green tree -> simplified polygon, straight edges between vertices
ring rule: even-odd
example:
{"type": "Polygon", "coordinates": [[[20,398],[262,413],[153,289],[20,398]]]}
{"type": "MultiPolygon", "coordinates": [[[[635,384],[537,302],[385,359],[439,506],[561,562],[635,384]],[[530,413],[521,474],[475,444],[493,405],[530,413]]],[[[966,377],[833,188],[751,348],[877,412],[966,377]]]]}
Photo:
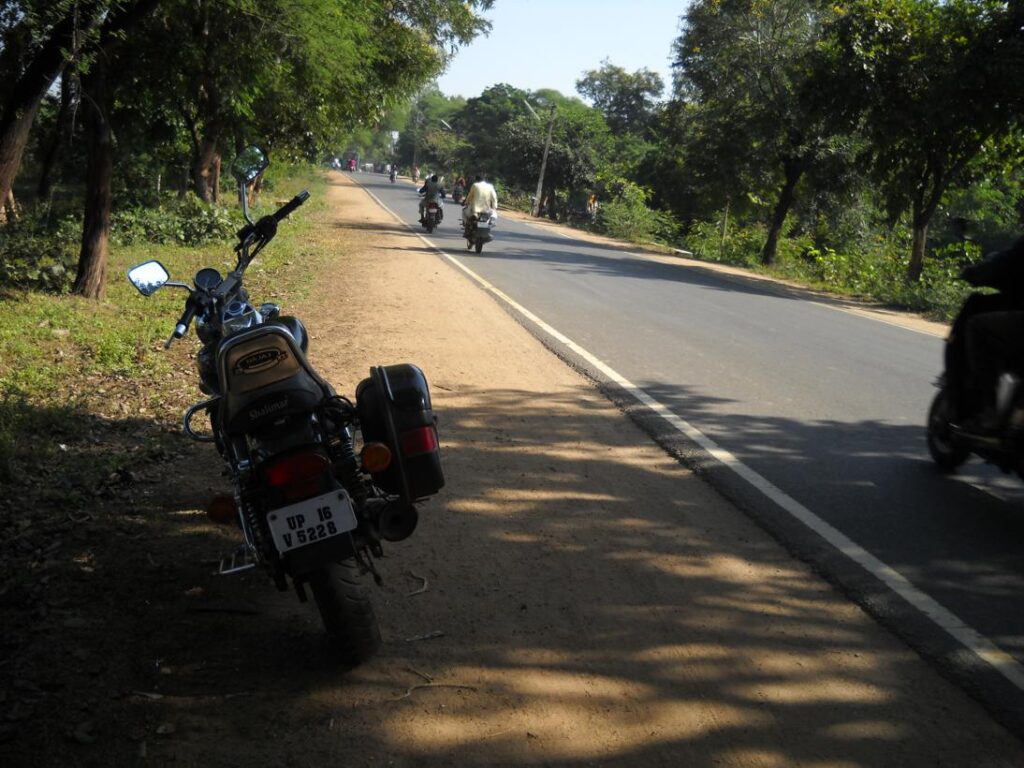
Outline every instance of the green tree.
{"type": "Polygon", "coordinates": [[[825,53],[842,99],[835,104],[836,112],[853,114],[867,140],[871,174],[881,193],[892,224],[908,211],[913,235],[907,278],[917,282],[922,272],[930,223],[947,190],[963,181],[968,166],[987,142],[1007,132],[1020,113],[1019,81],[1022,75],[1020,9],[995,0],[857,0],[847,4],[829,29],[825,53]]]}
{"type": "MultiPolygon", "coordinates": [[[[599,111],[582,103],[563,98],[556,110],[542,193],[542,199],[550,216],[555,217],[562,206],[558,198],[559,191],[566,197],[580,195],[596,186],[600,168],[609,163],[614,143],[608,127],[599,111]]],[[[506,180],[520,189],[531,189],[539,174],[546,137],[546,127],[531,115],[517,117],[503,127],[499,133],[501,148],[498,164],[505,168],[506,180]]]]}
{"type": "Polygon", "coordinates": [[[452,167],[461,151],[458,130],[460,126],[458,117],[466,102],[460,97],[446,97],[434,84],[421,91],[411,103],[407,120],[400,132],[398,147],[400,161],[405,165],[435,165],[440,163],[444,167],[452,167]]]}
{"type": "Polygon", "coordinates": [[[465,105],[454,117],[453,123],[467,146],[463,156],[463,163],[470,172],[484,171],[504,178],[516,170],[515,158],[510,158],[502,144],[501,133],[502,127],[517,118],[529,115],[526,99],[528,95],[527,91],[505,84],[499,84],[488,88],[477,97],[468,99],[465,105]]]}
{"type": "Polygon", "coordinates": [[[0,82],[0,205],[13,214],[13,184],[21,168],[22,160],[37,113],[47,92],[69,63],[94,38],[104,18],[116,17],[121,4],[96,0],[77,3],[70,0],[36,0],[29,2],[2,0],[0,6],[0,82]]]}
{"type": "Polygon", "coordinates": [[[600,68],[586,71],[581,79],[576,81],[576,90],[591,101],[602,114],[613,133],[617,135],[630,134],[642,135],[653,117],[657,101],[664,90],[664,83],[658,74],[645,68],[631,73],[605,59],[600,68]]]}
{"type": "MultiPolygon", "coordinates": [[[[487,27],[474,11],[490,6],[490,0],[463,3],[452,0],[303,0],[164,0],[149,24],[119,40],[117,59],[98,60],[86,76],[90,88],[111,95],[91,99],[103,123],[90,124],[89,196],[76,291],[93,297],[101,293],[111,196],[112,136],[119,136],[118,150],[147,146],[152,139],[169,140],[164,132],[168,126],[191,147],[190,170],[194,190],[206,202],[217,199],[221,152],[255,140],[276,150],[316,160],[356,125],[377,122],[392,104],[406,98],[441,70],[452,49],[487,27]],[[131,94],[131,98],[113,98],[117,94],[131,94]]],[[[156,3],[152,0],[136,0],[136,4],[156,3]]]]}
{"type": "Polygon", "coordinates": [[[696,105],[687,115],[693,128],[694,146],[691,157],[704,157],[720,165],[719,175],[755,185],[746,192],[767,196],[769,184],[777,190],[761,259],[764,264],[772,263],[785,219],[796,200],[797,186],[815,158],[828,153],[832,138],[823,115],[810,108],[815,102],[804,97],[809,89],[830,87],[826,80],[808,64],[820,34],[821,19],[828,12],[826,4],[812,0],[700,0],[689,7],[681,35],[675,42],[676,98],[696,105]]]}

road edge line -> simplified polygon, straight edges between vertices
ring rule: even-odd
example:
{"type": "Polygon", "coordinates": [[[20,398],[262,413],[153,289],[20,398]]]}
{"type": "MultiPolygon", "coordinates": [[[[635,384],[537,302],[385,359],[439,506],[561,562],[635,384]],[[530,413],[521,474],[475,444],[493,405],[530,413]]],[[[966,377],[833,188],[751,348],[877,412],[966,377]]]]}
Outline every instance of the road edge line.
{"type": "Polygon", "coordinates": [[[569,349],[703,450],[709,455],[830,545],[880,581],[912,607],[981,661],[991,667],[1019,690],[1024,692],[1024,666],[986,637],[968,625],[951,611],[913,585],[907,578],[872,554],[758,473],[691,424],[581,346],[550,325],[454,257],[412,228],[372,192],[357,182],[358,186],[431,249],[462,271],[487,292],[496,297],[544,333],[569,349]]]}

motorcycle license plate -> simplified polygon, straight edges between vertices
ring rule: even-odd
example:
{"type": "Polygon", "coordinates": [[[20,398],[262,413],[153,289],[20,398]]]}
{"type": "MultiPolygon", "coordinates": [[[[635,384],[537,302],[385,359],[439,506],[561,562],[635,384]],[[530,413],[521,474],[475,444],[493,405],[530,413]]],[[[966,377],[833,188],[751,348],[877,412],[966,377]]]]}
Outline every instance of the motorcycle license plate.
{"type": "Polygon", "coordinates": [[[269,512],[267,517],[269,528],[277,550],[281,554],[351,531],[357,527],[357,520],[350,500],[344,489],[335,491],[269,512]]]}

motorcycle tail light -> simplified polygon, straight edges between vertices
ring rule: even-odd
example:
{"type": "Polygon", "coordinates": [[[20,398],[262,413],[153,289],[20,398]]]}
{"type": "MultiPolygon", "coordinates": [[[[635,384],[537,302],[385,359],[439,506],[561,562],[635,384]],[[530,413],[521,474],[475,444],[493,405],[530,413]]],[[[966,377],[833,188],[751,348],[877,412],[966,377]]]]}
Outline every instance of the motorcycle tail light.
{"type": "Polygon", "coordinates": [[[286,501],[298,501],[316,495],[320,490],[324,473],[329,465],[329,459],[320,453],[308,452],[293,455],[270,464],[263,473],[269,486],[279,491],[286,501]]]}
{"type": "Polygon", "coordinates": [[[436,429],[432,425],[418,428],[402,433],[399,439],[403,457],[410,457],[437,451],[439,447],[436,429]]]}
{"type": "Polygon", "coordinates": [[[383,443],[376,442],[366,443],[361,452],[361,456],[362,466],[364,470],[372,474],[383,472],[389,467],[392,461],[392,453],[388,446],[383,443]]]}

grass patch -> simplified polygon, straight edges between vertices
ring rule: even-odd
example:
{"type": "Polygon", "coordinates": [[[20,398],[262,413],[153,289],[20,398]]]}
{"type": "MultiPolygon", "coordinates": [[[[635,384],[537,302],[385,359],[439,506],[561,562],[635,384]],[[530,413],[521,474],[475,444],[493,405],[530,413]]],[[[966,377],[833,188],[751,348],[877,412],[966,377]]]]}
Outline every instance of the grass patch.
{"type": "MultiPolygon", "coordinates": [[[[5,319],[0,328],[0,479],[37,464],[61,445],[88,441],[98,419],[121,420],[137,417],[175,429],[182,408],[199,397],[192,358],[198,348],[192,333],[167,352],[162,347],[183,307],[184,291],[168,287],[145,299],[124,278],[128,267],[148,259],[159,259],[175,279],[187,283],[198,269],[209,265],[225,273],[235,266],[234,239],[190,248],[172,244],[111,245],[106,299],[97,302],[74,296],[25,291],[0,295],[0,309],[5,319]]],[[[307,296],[328,254],[314,245],[313,235],[327,208],[325,201],[326,181],[312,168],[302,170],[284,169],[273,180],[273,191],[264,194],[252,214],[257,217],[277,209],[276,202],[309,188],[312,198],[279,228],[277,237],[247,270],[246,283],[254,302],[275,301],[290,304],[307,296]]],[[[119,459],[99,460],[95,451],[87,452],[98,476],[119,459]]],[[[243,223],[240,213],[234,212],[239,227],[243,223]]]]}

